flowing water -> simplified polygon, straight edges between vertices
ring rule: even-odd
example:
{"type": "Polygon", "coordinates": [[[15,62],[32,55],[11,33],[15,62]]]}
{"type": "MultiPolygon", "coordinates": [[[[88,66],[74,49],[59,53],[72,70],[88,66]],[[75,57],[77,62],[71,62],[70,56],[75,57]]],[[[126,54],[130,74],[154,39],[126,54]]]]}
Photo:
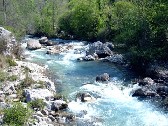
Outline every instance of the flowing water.
{"type": "MultiPolygon", "coordinates": [[[[137,85],[131,86],[130,80],[136,76],[125,68],[115,65],[111,63],[96,61],[84,62],[77,62],[76,59],[86,54],[82,50],[88,47],[81,42],[65,41],[64,42],[75,47],[67,52],[62,53],[58,55],[46,55],[46,48],[34,51],[25,50],[25,54],[29,55],[26,59],[29,61],[42,64],[50,70],[52,74],[52,76],[55,80],[58,92],[67,96],[70,100],[69,107],[69,111],[75,113],[78,120],[75,125],[82,126],[168,126],[168,115],[163,112],[147,101],[140,101],[136,98],[131,97],[131,93],[134,88],[137,88],[137,85]],[[76,94],[80,92],[88,92],[94,96],[96,100],[92,102],[84,103],[75,100],[76,94]],[[95,82],[95,77],[105,72],[110,74],[110,82],[105,84],[95,82]],[[80,52],[76,50],[80,50],[81,54],[80,52]]],[[[24,42],[23,47],[24,48],[26,44],[24,42]]]]}

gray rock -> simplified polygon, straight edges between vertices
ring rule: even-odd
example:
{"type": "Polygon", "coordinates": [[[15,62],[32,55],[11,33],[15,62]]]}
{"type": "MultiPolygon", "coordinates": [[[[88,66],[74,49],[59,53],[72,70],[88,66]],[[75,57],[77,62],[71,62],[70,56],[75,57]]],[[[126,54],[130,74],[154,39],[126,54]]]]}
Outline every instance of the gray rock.
{"type": "Polygon", "coordinates": [[[16,91],[14,85],[15,84],[6,84],[3,88],[3,92],[6,94],[11,94],[16,93],[16,91]]]}
{"type": "Polygon", "coordinates": [[[94,61],[95,59],[92,55],[88,55],[84,57],[83,60],[86,61],[94,61]]]}
{"type": "Polygon", "coordinates": [[[43,37],[39,39],[39,43],[42,44],[47,44],[48,40],[48,38],[47,37],[43,37]]]}
{"type": "Polygon", "coordinates": [[[0,102],[0,108],[4,109],[10,106],[10,105],[4,102],[0,102]]]}
{"type": "Polygon", "coordinates": [[[0,97],[0,102],[5,102],[5,97],[0,97]]]}
{"type": "Polygon", "coordinates": [[[109,81],[110,79],[110,75],[107,73],[105,73],[96,77],[96,81],[101,82],[109,81]]]}
{"type": "Polygon", "coordinates": [[[47,89],[48,89],[54,92],[56,91],[54,82],[50,81],[47,81],[46,84],[47,89]]]}
{"type": "Polygon", "coordinates": [[[50,118],[46,117],[43,117],[41,118],[43,122],[44,121],[48,123],[48,122],[52,122],[52,120],[50,118]]]}
{"type": "Polygon", "coordinates": [[[36,99],[41,99],[48,100],[52,97],[55,96],[51,93],[52,92],[47,89],[26,89],[24,90],[24,94],[26,98],[27,103],[28,102],[36,99]]]}
{"type": "Polygon", "coordinates": [[[114,44],[110,43],[111,42],[107,42],[103,44],[108,47],[111,51],[114,50],[114,44]]]}
{"type": "Polygon", "coordinates": [[[168,86],[161,86],[157,87],[156,91],[157,89],[157,94],[159,94],[161,96],[168,96],[168,86]]]}
{"type": "Polygon", "coordinates": [[[146,70],[146,74],[153,77],[160,79],[165,80],[168,82],[168,62],[167,64],[165,63],[166,64],[160,63],[161,64],[157,63],[155,64],[150,65],[148,69],[146,70]]]}
{"type": "Polygon", "coordinates": [[[56,100],[52,102],[51,106],[51,110],[58,111],[59,110],[63,110],[68,108],[68,105],[65,101],[61,100],[56,100]]]}
{"type": "Polygon", "coordinates": [[[151,78],[147,77],[143,79],[144,80],[139,81],[139,86],[151,85],[155,83],[154,82],[151,78]]]}
{"type": "Polygon", "coordinates": [[[46,45],[48,46],[52,46],[57,44],[56,43],[49,40],[46,45]]]}
{"type": "Polygon", "coordinates": [[[94,100],[94,98],[88,93],[78,93],[76,97],[78,98],[76,99],[78,99],[82,102],[89,102],[94,100]]]}
{"type": "Polygon", "coordinates": [[[37,116],[41,117],[45,116],[39,111],[37,111],[36,114],[37,116]]]}
{"type": "Polygon", "coordinates": [[[41,122],[42,121],[41,117],[40,117],[37,115],[33,115],[33,118],[37,120],[37,122],[41,122]]]}
{"type": "Polygon", "coordinates": [[[99,58],[105,58],[105,57],[113,55],[113,54],[112,50],[108,47],[110,45],[106,44],[101,43],[103,42],[97,41],[99,42],[94,42],[94,43],[89,45],[89,49],[87,50],[86,55],[92,55],[92,56],[96,53],[97,54],[99,58]]]}
{"type": "Polygon", "coordinates": [[[132,95],[132,97],[142,97],[140,98],[149,97],[155,97],[157,95],[156,92],[148,90],[149,89],[138,88],[140,89],[136,89],[132,95]]]}
{"type": "Polygon", "coordinates": [[[13,99],[18,97],[17,94],[12,94],[8,96],[8,98],[13,99]]]}
{"type": "Polygon", "coordinates": [[[63,50],[62,46],[58,45],[56,45],[51,48],[48,49],[50,50],[47,50],[46,54],[58,54],[62,52],[63,50]]]}
{"type": "Polygon", "coordinates": [[[48,115],[50,113],[46,110],[44,109],[40,112],[44,115],[48,115]]]}
{"type": "Polygon", "coordinates": [[[27,43],[27,49],[32,50],[40,49],[42,47],[38,40],[33,39],[29,39],[27,43]]]}
{"type": "Polygon", "coordinates": [[[0,27],[0,44],[2,42],[6,42],[1,44],[5,45],[3,46],[7,48],[3,48],[3,50],[2,50],[5,55],[12,55],[12,48],[15,46],[16,42],[15,38],[14,37],[11,32],[7,30],[2,27],[0,27]]]}
{"type": "Polygon", "coordinates": [[[56,121],[54,117],[51,115],[49,115],[48,118],[52,120],[50,121],[54,121],[52,122],[56,121]]]}
{"type": "Polygon", "coordinates": [[[125,60],[123,55],[121,54],[114,54],[111,56],[109,56],[104,59],[106,60],[113,63],[120,64],[125,64],[125,60]]]}

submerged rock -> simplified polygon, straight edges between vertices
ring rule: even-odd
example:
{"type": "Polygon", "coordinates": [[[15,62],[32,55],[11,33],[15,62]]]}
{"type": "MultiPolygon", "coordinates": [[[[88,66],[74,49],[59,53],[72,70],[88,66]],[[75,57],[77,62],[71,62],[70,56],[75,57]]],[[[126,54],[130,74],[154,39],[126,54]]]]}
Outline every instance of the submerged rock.
{"type": "Polygon", "coordinates": [[[110,75],[107,73],[105,73],[96,77],[96,81],[101,82],[109,81],[110,79],[110,75]]]}
{"type": "Polygon", "coordinates": [[[33,39],[29,39],[27,43],[27,49],[32,50],[40,49],[42,47],[38,40],[33,39]]]}
{"type": "Polygon", "coordinates": [[[82,102],[90,102],[96,99],[93,97],[88,93],[78,93],[76,97],[78,98],[76,99],[78,99],[82,102]]]}

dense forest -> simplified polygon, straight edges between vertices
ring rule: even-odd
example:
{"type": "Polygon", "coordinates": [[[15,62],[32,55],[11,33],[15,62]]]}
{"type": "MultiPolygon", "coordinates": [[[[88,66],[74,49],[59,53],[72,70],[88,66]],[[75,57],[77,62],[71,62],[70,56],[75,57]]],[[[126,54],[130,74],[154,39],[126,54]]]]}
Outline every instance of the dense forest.
{"type": "Polygon", "coordinates": [[[75,39],[91,41],[95,41],[99,40],[104,42],[107,41],[113,42],[116,45],[123,48],[125,52],[128,56],[133,66],[137,66],[137,63],[140,69],[149,62],[159,60],[167,60],[168,56],[168,0],[81,0],[83,1],[77,0],[0,0],[0,25],[8,29],[13,31],[18,37],[27,34],[32,34],[37,36],[60,37],[66,39],[75,39]]]}

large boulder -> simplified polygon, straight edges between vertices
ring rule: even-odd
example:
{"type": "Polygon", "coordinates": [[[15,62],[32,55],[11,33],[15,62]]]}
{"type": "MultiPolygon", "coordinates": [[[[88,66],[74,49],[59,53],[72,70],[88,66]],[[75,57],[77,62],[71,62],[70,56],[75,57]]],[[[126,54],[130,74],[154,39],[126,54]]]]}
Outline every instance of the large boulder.
{"type": "Polygon", "coordinates": [[[110,75],[107,73],[105,73],[96,77],[96,81],[101,82],[109,81],[110,79],[110,75]]]}
{"type": "Polygon", "coordinates": [[[15,38],[11,32],[7,30],[2,27],[0,27],[0,51],[2,52],[6,55],[11,55],[12,53],[12,48],[16,45],[16,41],[15,38]]]}
{"type": "Polygon", "coordinates": [[[24,95],[26,99],[26,102],[29,102],[34,100],[39,99],[49,100],[54,97],[53,93],[50,93],[52,92],[47,89],[25,89],[24,91],[24,95]]]}
{"type": "Polygon", "coordinates": [[[31,39],[29,39],[27,43],[27,49],[32,50],[40,49],[42,47],[40,43],[39,44],[39,40],[31,39]]]}
{"type": "Polygon", "coordinates": [[[113,53],[111,49],[112,48],[112,44],[110,47],[110,44],[103,44],[102,42],[98,41],[99,42],[94,42],[94,43],[89,45],[89,49],[87,50],[86,55],[94,55],[96,53],[97,54],[99,58],[105,58],[105,57],[113,55],[113,53]]]}

